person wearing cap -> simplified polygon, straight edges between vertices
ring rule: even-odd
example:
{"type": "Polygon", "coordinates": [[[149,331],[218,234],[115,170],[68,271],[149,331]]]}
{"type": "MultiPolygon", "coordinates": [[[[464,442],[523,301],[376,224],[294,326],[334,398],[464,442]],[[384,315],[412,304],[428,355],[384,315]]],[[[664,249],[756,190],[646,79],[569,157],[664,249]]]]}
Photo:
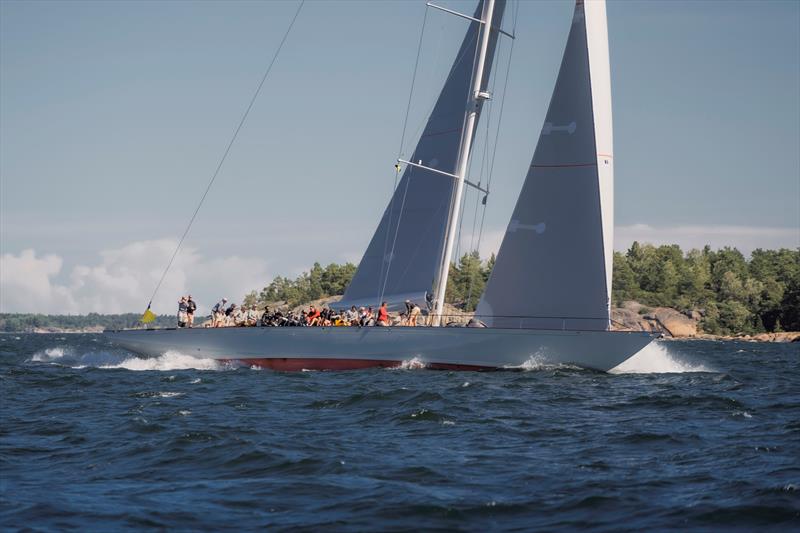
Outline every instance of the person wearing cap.
{"type": "Polygon", "coordinates": [[[225,311],[225,306],[227,302],[227,298],[222,298],[222,300],[213,306],[212,311],[212,327],[220,327],[224,325],[225,311]]]}
{"type": "Polygon", "coordinates": [[[197,306],[193,299],[191,295],[188,295],[187,302],[187,326],[191,329],[193,326],[194,316],[197,306]]]}

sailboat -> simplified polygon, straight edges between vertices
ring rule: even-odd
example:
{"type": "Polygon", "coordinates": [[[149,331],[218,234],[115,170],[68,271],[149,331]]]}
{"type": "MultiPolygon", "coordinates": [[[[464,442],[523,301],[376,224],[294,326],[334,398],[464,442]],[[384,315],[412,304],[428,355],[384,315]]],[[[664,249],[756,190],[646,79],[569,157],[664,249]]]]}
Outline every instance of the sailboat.
{"type": "Polygon", "coordinates": [[[465,186],[483,190],[466,176],[481,110],[491,95],[487,88],[498,40],[510,35],[501,28],[506,0],[481,0],[472,16],[427,3],[432,7],[470,20],[467,32],[411,158],[402,161],[404,172],[341,302],[335,305],[343,308],[387,302],[394,309],[409,300],[421,306],[433,300],[433,324],[429,327],[268,327],[126,330],[105,332],[107,336],[123,348],[145,355],[158,355],[174,350],[185,354],[280,370],[335,370],[398,366],[411,358],[432,369],[476,370],[519,367],[531,361],[570,364],[606,372],[642,350],[654,337],[646,332],[611,331],[610,305],[613,249],[613,149],[609,58],[605,0],[576,0],[568,38],[553,94],[525,180],[476,313],[485,327],[447,327],[440,323],[465,186]]]}

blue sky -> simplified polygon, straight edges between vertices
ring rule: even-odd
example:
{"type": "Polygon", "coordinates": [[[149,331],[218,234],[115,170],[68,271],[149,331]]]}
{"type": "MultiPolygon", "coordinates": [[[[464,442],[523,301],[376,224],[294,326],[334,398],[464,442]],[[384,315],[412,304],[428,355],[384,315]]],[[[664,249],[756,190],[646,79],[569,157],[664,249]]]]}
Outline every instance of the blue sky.
{"type": "MultiPolygon", "coordinates": [[[[175,241],[192,212],[295,9],[296,2],[26,2],[0,1],[0,253],[3,257],[1,311],[138,311],[145,303],[175,241]]],[[[745,249],[800,245],[800,3],[792,1],[608,2],[614,112],[617,248],[624,248],[633,238],[691,246],[731,244],[745,249]]],[[[295,275],[313,263],[359,259],[389,198],[425,2],[325,2],[308,0],[186,243],[187,250],[162,289],[164,312],[171,311],[173,296],[186,289],[202,295],[205,304],[223,294],[238,299],[246,288],[260,288],[275,275],[295,275]]],[[[521,1],[487,219],[484,252],[497,246],[522,183],[545,113],[569,27],[571,1],[521,1]]],[[[465,21],[433,10],[428,15],[404,152],[408,155],[465,30],[465,21]]],[[[510,43],[505,39],[494,71],[503,81],[510,43]]],[[[466,12],[474,9],[474,1],[441,0],[441,4],[466,12]]],[[[501,92],[498,84],[491,132],[496,128],[501,92]]],[[[472,209],[468,209],[464,227],[471,227],[472,209]]]]}

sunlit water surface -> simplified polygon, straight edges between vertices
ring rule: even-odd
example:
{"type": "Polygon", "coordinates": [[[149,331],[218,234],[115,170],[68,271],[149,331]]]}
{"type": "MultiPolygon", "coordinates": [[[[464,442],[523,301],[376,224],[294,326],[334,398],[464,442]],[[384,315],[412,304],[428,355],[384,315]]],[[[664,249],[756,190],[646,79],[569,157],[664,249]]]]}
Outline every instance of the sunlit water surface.
{"type": "Polygon", "coordinates": [[[146,360],[108,345],[100,335],[0,335],[0,526],[11,528],[77,529],[204,528],[235,530],[267,526],[364,530],[384,529],[567,530],[589,526],[602,530],[800,528],[800,345],[696,341],[656,343],[608,374],[531,362],[521,370],[482,373],[427,371],[411,360],[397,370],[280,373],[228,366],[176,353],[146,360]]]}

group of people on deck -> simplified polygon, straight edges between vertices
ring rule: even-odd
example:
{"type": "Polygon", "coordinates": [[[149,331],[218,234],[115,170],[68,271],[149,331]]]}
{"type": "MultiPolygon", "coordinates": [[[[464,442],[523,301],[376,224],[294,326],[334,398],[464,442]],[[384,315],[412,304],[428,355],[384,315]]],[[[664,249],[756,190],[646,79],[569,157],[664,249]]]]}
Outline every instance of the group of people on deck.
{"type": "MultiPolygon", "coordinates": [[[[335,326],[355,326],[359,327],[378,326],[418,326],[418,318],[421,313],[419,306],[406,299],[405,305],[406,310],[395,317],[388,311],[387,302],[383,302],[376,312],[372,306],[356,308],[353,304],[349,310],[341,309],[337,311],[329,308],[318,309],[312,304],[307,311],[300,311],[300,326],[304,320],[306,326],[322,326],[326,327],[335,326]]],[[[270,323],[265,325],[283,325],[270,323]]]]}
{"type": "Polygon", "coordinates": [[[257,326],[259,322],[261,315],[257,310],[255,306],[245,306],[247,305],[238,306],[233,302],[226,308],[227,300],[228,299],[224,298],[212,307],[212,319],[210,327],[236,327],[257,326]]]}
{"type": "MultiPolygon", "coordinates": [[[[395,317],[391,314],[385,301],[376,311],[372,306],[358,308],[354,305],[348,310],[335,310],[327,307],[319,308],[311,304],[308,309],[295,312],[272,311],[266,306],[263,311],[258,311],[255,306],[238,306],[234,303],[228,304],[227,298],[223,298],[212,307],[211,322],[204,327],[252,327],[256,326],[271,327],[291,326],[296,327],[312,327],[353,326],[358,327],[381,326],[413,326],[424,325],[418,323],[421,310],[419,306],[409,300],[405,300],[405,310],[395,317]]],[[[192,327],[194,314],[197,307],[189,295],[179,300],[178,327],[192,327]]]]}

